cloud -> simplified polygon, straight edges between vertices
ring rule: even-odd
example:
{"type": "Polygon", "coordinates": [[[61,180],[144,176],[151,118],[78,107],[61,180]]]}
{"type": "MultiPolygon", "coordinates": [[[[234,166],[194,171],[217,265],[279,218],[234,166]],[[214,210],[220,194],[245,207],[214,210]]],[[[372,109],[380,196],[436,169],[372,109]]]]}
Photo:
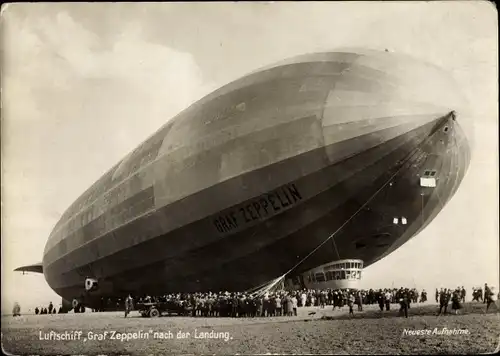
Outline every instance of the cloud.
{"type": "MultiPolygon", "coordinates": [[[[55,222],[72,201],[114,164],[176,114],[211,89],[213,85],[205,82],[197,64],[191,55],[159,44],[150,43],[144,39],[140,24],[131,22],[122,28],[121,34],[110,47],[102,45],[100,36],[83,26],[66,12],[60,11],[53,16],[45,16],[34,7],[29,9],[13,7],[5,18],[6,65],[3,74],[3,100],[4,118],[2,127],[2,160],[2,223],[2,248],[4,256],[10,257],[2,263],[6,273],[21,264],[40,261],[44,243],[55,222]],[[21,244],[29,243],[37,248],[22,248],[21,244]]],[[[7,280],[18,280],[14,277],[7,280]]]]}

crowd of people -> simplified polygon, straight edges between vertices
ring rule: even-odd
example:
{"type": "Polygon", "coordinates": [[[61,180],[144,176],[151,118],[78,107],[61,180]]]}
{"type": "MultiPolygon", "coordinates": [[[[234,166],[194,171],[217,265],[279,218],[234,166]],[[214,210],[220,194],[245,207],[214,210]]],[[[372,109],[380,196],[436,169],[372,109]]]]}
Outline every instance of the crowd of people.
{"type": "MultiPolygon", "coordinates": [[[[440,315],[444,312],[446,315],[448,306],[451,300],[451,305],[452,311],[456,314],[458,314],[460,309],[461,309],[466,297],[466,289],[462,286],[455,289],[450,289],[442,288],[439,292],[436,288],[435,296],[436,302],[438,302],[440,307],[438,315],[440,315]]],[[[485,282],[484,289],[484,300],[483,297],[483,290],[480,286],[479,288],[473,287],[472,297],[473,296],[472,301],[482,301],[486,304],[486,312],[490,307],[493,302],[494,304],[494,296],[493,287],[489,287],[485,282]]],[[[498,296],[500,299],[500,291],[498,296]]]]}
{"type": "MultiPolygon", "coordinates": [[[[47,308],[43,307],[35,307],[35,311],[34,309],[36,315],[52,314],[56,314],[57,310],[52,303],[53,302],[50,302],[47,308]]],[[[60,306],[59,309],[58,313],[62,313],[62,306],[60,306]]]]}
{"type": "MultiPolygon", "coordinates": [[[[358,311],[363,311],[363,305],[379,304],[381,310],[390,310],[390,305],[396,303],[400,304],[400,311],[406,315],[411,303],[427,302],[427,294],[424,289],[420,294],[415,288],[402,288],[394,288],[359,290],[346,289],[338,290],[329,289],[325,290],[311,290],[291,291],[283,290],[266,293],[262,295],[253,295],[249,293],[231,293],[227,292],[213,293],[185,293],[171,294],[155,297],[147,296],[139,298],[136,302],[140,305],[146,303],[166,303],[171,310],[181,310],[192,316],[215,317],[255,317],[292,316],[297,315],[297,308],[313,306],[321,308],[329,307],[342,309],[345,305],[349,307],[349,313],[353,314],[355,305],[358,311]]],[[[126,316],[133,307],[134,303],[133,299],[130,295],[125,301],[126,316]]]]}
{"type": "MultiPolygon", "coordinates": [[[[97,311],[110,310],[111,306],[115,309],[125,309],[125,317],[139,305],[146,303],[163,303],[167,305],[167,309],[181,311],[185,315],[190,315],[194,317],[256,317],[297,316],[297,308],[314,306],[321,308],[331,307],[341,309],[345,306],[349,307],[349,314],[353,314],[356,307],[358,311],[363,311],[363,305],[378,304],[381,311],[391,311],[391,305],[398,304],[401,315],[407,317],[411,304],[427,302],[427,293],[424,289],[420,292],[415,288],[402,288],[367,289],[350,289],[303,290],[295,291],[287,290],[269,291],[262,295],[240,292],[179,293],[153,297],[149,296],[141,297],[134,299],[131,295],[124,299],[102,300],[102,308],[92,310],[97,311]]],[[[466,299],[466,291],[464,287],[458,287],[454,289],[448,288],[435,289],[435,299],[439,306],[438,315],[447,314],[450,301],[452,311],[457,315],[466,299]]],[[[483,296],[483,288],[473,288],[472,301],[481,301],[487,305],[487,311],[493,301],[493,290],[485,283],[483,296]]],[[[56,309],[50,301],[47,308],[35,308],[35,314],[56,314],[56,309]]]]}
{"type": "MultiPolygon", "coordinates": [[[[494,295],[493,287],[489,287],[485,282],[484,289],[484,299],[483,296],[483,290],[481,287],[475,288],[473,286],[473,301],[478,301],[481,299],[484,304],[488,304],[486,310],[488,310],[491,304],[494,303],[494,295]]],[[[497,297],[497,299],[500,299],[500,292],[499,290],[497,297]]]]}

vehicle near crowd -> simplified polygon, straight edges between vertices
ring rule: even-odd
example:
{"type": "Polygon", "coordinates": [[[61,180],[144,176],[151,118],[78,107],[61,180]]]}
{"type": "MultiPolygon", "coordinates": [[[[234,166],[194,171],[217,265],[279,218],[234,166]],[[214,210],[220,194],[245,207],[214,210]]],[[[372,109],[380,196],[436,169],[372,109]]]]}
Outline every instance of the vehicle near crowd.
{"type": "Polygon", "coordinates": [[[143,317],[158,317],[164,315],[169,315],[188,316],[192,314],[193,307],[182,301],[169,301],[159,302],[153,301],[151,302],[140,302],[136,303],[135,308],[143,317]]]}

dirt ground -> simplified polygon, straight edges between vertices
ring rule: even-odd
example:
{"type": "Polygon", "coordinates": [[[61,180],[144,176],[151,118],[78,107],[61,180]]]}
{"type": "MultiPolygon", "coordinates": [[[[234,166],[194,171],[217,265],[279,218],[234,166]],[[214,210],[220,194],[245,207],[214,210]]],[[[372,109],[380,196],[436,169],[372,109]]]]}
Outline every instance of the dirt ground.
{"type": "Polygon", "coordinates": [[[500,345],[500,324],[498,306],[494,306],[486,315],[483,303],[467,303],[458,315],[436,315],[437,305],[412,305],[409,318],[399,317],[398,305],[392,305],[393,310],[381,313],[376,306],[365,306],[363,312],[356,312],[351,318],[347,313],[347,309],[339,310],[312,308],[299,308],[299,315],[295,317],[251,318],[203,318],[177,317],[142,318],[134,311],[130,317],[125,319],[122,313],[95,313],[35,316],[28,315],[15,318],[8,316],[2,317],[2,344],[4,352],[17,355],[53,355],[58,354],[103,355],[228,354],[387,354],[473,354],[494,352],[500,345]],[[67,337],[71,340],[62,340],[57,337],[67,337]]]}

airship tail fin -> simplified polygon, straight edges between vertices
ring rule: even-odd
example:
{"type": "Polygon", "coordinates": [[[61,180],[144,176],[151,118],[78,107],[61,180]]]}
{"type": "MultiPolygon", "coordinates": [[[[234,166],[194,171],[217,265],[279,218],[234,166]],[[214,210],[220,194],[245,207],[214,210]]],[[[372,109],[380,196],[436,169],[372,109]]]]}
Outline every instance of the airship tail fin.
{"type": "Polygon", "coordinates": [[[15,269],[13,270],[15,271],[28,272],[43,273],[43,266],[42,262],[40,262],[35,264],[19,267],[15,269]]]}

